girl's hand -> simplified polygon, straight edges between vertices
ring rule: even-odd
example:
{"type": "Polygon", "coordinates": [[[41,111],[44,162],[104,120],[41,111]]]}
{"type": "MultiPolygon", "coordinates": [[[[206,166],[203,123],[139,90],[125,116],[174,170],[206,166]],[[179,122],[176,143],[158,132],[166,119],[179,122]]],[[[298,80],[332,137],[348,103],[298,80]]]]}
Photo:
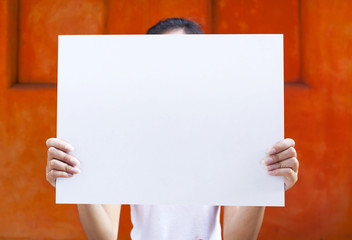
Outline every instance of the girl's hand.
{"type": "Polygon", "coordinates": [[[59,139],[55,138],[51,138],[46,141],[47,148],[48,146],[47,155],[46,178],[51,185],[55,187],[56,185],[56,178],[61,177],[67,178],[68,177],[72,177],[74,173],[75,175],[81,171],[77,167],[79,161],[68,153],[73,150],[73,147],[69,144],[59,139]]]}
{"type": "Polygon", "coordinates": [[[279,142],[273,146],[268,150],[268,158],[264,159],[264,163],[266,166],[269,174],[275,176],[284,176],[285,190],[289,189],[296,183],[298,179],[297,177],[298,173],[299,163],[297,159],[297,154],[295,148],[294,149],[295,144],[294,140],[288,138],[279,142]]]}

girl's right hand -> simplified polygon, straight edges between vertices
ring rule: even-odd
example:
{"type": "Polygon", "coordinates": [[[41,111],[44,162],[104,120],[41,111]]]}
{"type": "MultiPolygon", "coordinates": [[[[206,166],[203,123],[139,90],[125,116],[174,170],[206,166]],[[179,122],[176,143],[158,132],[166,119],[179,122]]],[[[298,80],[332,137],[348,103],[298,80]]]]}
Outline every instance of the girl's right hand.
{"type": "Polygon", "coordinates": [[[80,162],[76,158],[69,154],[70,151],[73,151],[73,147],[69,144],[59,139],[55,138],[51,138],[46,141],[47,148],[48,146],[47,155],[46,178],[49,183],[56,188],[56,178],[62,177],[66,178],[71,177],[75,174],[77,174],[81,171],[76,167],[80,162]]]}

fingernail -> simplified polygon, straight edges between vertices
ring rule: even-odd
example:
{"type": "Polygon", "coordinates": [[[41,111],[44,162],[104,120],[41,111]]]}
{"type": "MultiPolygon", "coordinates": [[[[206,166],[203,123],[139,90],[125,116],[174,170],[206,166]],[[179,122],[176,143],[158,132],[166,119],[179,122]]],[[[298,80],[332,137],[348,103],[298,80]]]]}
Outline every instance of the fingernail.
{"type": "Polygon", "coordinates": [[[269,152],[270,156],[271,155],[276,153],[276,149],[275,148],[271,148],[269,152]]]}
{"type": "Polygon", "coordinates": [[[74,174],[68,173],[67,172],[68,177],[72,177],[73,175],[74,174]]]}
{"type": "Polygon", "coordinates": [[[80,169],[79,169],[75,167],[73,169],[72,167],[72,172],[76,174],[80,173],[80,169]]]}
{"type": "Polygon", "coordinates": [[[271,175],[275,175],[275,171],[268,171],[268,174],[271,175]]]}
{"type": "Polygon", "coordinates": [[[76,159],[77,158],[71,157],[70,161],[73,165],[74,166],[78,165],[79,164],[81,163],[76,159]]]}
{"type": "Polygon", "coordinates": [[[264,161],[265,164],[268,165],[272,163],[273,161],[273,160],[270,156],[268,159],[267,157],[264,161]]]}
{"type": "Polygon", "coordinates": [[[67,151],[73,151],[74,150],[73,146],[69,145],[66,145],[65,148],[67,151]]]}
{"type": "Polygon", "coordinates": [[[270,171],[274,169],[275,169],[275,165],[268,165],[267,168],[268,171],[270,171]]]}

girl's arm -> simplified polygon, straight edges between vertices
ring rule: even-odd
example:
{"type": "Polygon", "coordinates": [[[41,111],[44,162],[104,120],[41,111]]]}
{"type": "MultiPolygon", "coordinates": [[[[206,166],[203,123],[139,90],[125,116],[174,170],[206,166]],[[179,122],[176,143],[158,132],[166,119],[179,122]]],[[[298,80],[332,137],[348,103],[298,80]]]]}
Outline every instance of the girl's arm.
{"type": "Polygon", "coordinates": [[[265,207],[255,207],[239,206],[241,207],[235,206],[224,206],[224,221],[223,232],[224,240],[242,239],[245,240],[253,240],[257,239],[262,223],[264,215],[265,207]]]}
{"type": "MultiPolygon", "coordinates": [[[[78,204],[78,210],[81,224],[89,240],[90,239],[97,239],[101,240],[108,239],[117,239],[120,214],[121,205],[84,204],[78,204]]],[[[47,157],[46,176],[47,180],[52,186],[56,187],[56,179],[60,177],[69,178],[80,172],[78,166],[80,161],[69,153],[74,149],[70,144],[56,138],[50,138],[45,142],[48,148],[47,157]]]]}
{"type": "Polygon", "coordinates": [[[77,204],[81,224],[83,228],[88,239],[94,239],[105,240],[117,239],[120,215],[121,205],[94,204],[77,204]]]}
{"type": "MultiPolygon", "coordinates": [[[[260,206],[256,207],[251,207],[243,206],[239,207],[233,206],[226,206],[224,209],[224,224],[223,228],[224,240],[241,239],[257,239],[263,220],[265,208],[260,206]]],[[[299,165],[295,148],[295,142],[291,139],[285,139],[272,146],[268,151],[268,155],[264,162],[267,168],[269,175],[278,176],[284,176],[285,191],[293,186],[297,182],[299,165]]]]}

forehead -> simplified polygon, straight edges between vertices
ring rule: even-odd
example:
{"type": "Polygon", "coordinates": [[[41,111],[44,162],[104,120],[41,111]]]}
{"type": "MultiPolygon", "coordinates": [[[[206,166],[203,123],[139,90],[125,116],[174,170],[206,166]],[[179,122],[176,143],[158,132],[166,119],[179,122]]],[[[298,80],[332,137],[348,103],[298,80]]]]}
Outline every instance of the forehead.
{"type": "Polygon", "coordinates": [[[178,29],[174,29],[166,32],[163,34],[186,34],[183,29],[179,28],[178,29]]]}

